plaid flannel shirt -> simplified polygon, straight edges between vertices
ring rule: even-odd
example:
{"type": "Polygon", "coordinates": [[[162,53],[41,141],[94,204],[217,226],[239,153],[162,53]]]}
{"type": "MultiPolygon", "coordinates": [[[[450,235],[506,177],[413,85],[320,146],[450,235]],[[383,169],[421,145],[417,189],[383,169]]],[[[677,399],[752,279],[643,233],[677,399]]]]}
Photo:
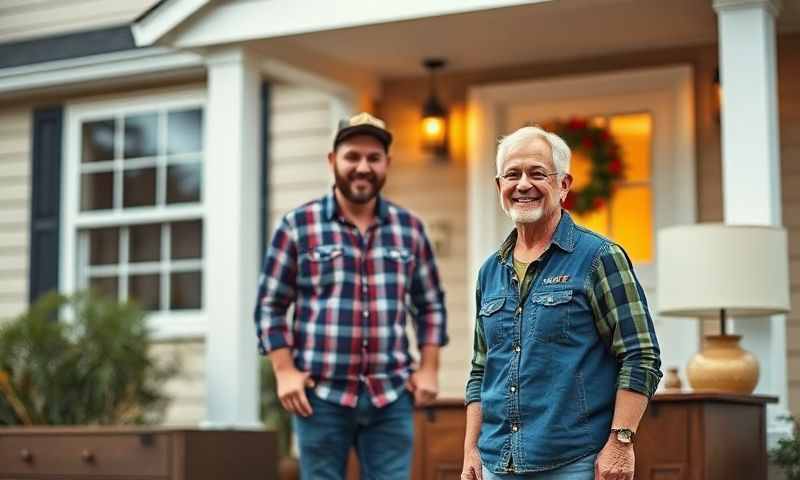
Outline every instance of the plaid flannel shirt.
{"type": "Polygon", "coordinates": [[[406,311],[413,316],[418,344],[444,346],[447,342],[445,304],[433,253],[421,221],[403,209],[378,196],[376,219],[364,235],[340,215],[334,194],[329,195],[301,206],[286,215],[274,235],[265,257],[259,284],[255,318],[259,350],[263,355],[280,348],[291,348],[296,368],[310,373],[316,384],[315,393],[322,398],[346,406],[355,407],[361,384],[366,385],[373,404],[380,408],[396,400],[405,387],[413,362],[406,333],[406,311]],[[288,316],[289,306],[294,304],[293,314],[288,316]]]}

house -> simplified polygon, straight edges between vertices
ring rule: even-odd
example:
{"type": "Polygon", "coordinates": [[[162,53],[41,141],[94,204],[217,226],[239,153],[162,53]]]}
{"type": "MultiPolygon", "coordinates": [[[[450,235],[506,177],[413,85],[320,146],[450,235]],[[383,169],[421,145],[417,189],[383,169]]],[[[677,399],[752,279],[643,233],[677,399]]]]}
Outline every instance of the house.
{"type": "MultiPolygon", "coordinates": [[[[283,212],[328,190],[330,183],[324,159],[337,120],[361,109],[377,113],[395,133],[392,168],[385,193],[424,218],[436,243],[448,298],[451,344],[443,353],[442,396],[462,398],[471,345],[474,279],[478,264],[509,231],[492,189],[495,138],[521,125],[577,117],[608,126],[626,150],[627,176],[612,202],[581,218],[628,246],[653,304],[658,298],[655,268],[656,230],[667,225],[703,222],[782,224],[789,230],[793,306],[800,305],[800,82],[800,2],[771,0],[492,0],[376,2],[309,0],[44,0],[33,2],[11,0],[0,6],[0,318],[20,314],[31,299],[52,288],[67,292],[90,286],[122,299],[134,297],[149,308],[161,355],[181,352],[185,371],[169,387],[173,397],[168,424],[257,425],[257,359],[251,318],[263,241],[283,212]],[[422,59],[443,56],[449,65],[437,78],[438,96],[448,108],[447,154],[434,156],[421,150],[420,111],[430,89],[422,59]]],[[[777,416],[800,409],[800,315],[796,311],[761,322],[736,322],[735,329],[761,361],[762,373],[757,392],[779,396],[779,403],[768,408],[772,437],[786,431],[777,416]]],[[[691,320],[655,319],[666,365],[682,367],[699,347],[702,331],[714,328],[691,320]]]]}

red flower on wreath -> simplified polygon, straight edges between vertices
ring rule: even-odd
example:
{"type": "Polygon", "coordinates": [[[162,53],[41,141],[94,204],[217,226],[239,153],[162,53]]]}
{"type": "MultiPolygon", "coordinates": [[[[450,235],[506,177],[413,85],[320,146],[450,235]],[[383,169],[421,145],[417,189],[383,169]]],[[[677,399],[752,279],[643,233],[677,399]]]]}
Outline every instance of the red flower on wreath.
{"type": "Polygon", "coordinates": [[[619,175],[622,173],[623,165],[621,159],[618,157],[614,157],[609,164],[608,167],[609,172],[615,175],[619,175]]]}

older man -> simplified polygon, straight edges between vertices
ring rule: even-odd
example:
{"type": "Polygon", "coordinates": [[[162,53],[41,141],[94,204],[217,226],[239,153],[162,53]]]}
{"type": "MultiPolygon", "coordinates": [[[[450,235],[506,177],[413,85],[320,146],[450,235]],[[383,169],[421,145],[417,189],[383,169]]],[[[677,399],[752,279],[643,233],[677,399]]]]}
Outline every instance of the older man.
{"type": "Polygon", "coordinates": [[[569,172],[571,150],[559,136],[535,127],[525,127],[504,138],[498,147],[496,183],[501,204],[516,226],[497,252],[487,259],[479,272],[476,296],[477,313],[471,374],[466,387],[467,425],[462,479],[533,479],[546,480],[632,479],[634,470],[634,441],[636,429],[660,378],[660,352],[643,290],[635,276],[630,261],[620,245],[575,224],[568,213],[561,208],[573,180],[569,172]]]}

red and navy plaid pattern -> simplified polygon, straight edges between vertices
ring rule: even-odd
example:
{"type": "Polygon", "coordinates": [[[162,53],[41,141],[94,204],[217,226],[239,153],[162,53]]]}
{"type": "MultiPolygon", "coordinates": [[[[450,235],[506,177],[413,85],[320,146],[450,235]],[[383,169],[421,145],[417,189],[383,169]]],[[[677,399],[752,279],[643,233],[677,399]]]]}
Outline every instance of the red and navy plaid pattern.
{"type": "Polygon", "coordinates": [[[444,297],[432,250],[421,221],[407,211],[379,197],[375,222],[364,235],[352,224],[340,216],[333,193],[295,209],[286,215],[274,235],[265,257],[259,288],[255,317],[259,349],[262,354],[284,347],[291,348],[297,369],[309,372],[316,383],[316,394],[322,398],[346,406],[355,407],[360,384],[365,384],[375,406],[382,407],[394,401],[405,387],[413,362],[406,333],[406,313],[413,318],[419,345],[445,345],[447,341],[444,297]],[[295,309],[292,315],[286,315],[292,303],[295,309]]]}

